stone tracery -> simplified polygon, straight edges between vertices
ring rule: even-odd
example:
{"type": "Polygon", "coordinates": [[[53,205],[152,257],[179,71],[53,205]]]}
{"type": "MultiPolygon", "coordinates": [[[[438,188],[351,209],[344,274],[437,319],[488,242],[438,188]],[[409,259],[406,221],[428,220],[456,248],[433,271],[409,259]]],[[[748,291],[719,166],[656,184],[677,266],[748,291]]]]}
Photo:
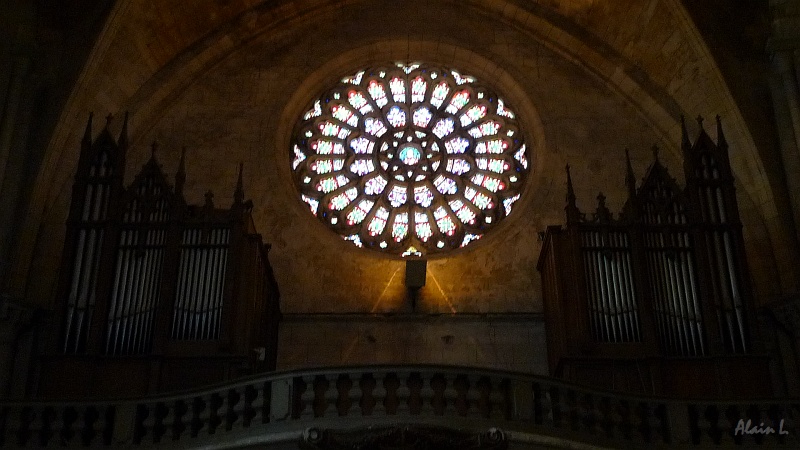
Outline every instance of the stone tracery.
{"type": "Polygon", "coordinates": [[[360,247],[372,248],[397,255],[427,255],[465,246],[481,237],[493,226],[508,215],[519,198],[530,166],[525,141],[514,113],[496,93],[482,85],[474,78],[452,70],[417,64],[407,65],[399,63],[394,67],[379,67],[360,71],[343,79],[314,102],[295,127],[292,145],[292,167],[295,183],[311,212],[345,239],[360,247]]]}

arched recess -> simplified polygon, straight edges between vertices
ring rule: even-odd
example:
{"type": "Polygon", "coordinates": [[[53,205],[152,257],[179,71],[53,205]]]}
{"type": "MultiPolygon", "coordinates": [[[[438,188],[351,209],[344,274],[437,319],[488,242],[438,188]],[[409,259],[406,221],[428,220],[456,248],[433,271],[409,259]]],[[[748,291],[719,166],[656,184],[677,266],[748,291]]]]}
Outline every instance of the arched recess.
{"type": "MultiPolygon", "coordinates": [[[[98,109],[117,113],[130,109],[133,140],[147,133],[159,119],[159,114],[201,75],[258,37],[268,33],[276,39],[321,16],[352,9],[378,7],[364,0],[353,0],[338,2],[266,2],[249,8],[231,19],[212,28],[207,34],[183,47],[164,64],[155,64],[148,76],[128,87],[132,94],[118,93],[105,98],[98,98],[87,93],[94,89],[113,92],[114,74],[102,73],[103,63],[115,59],[114,51],[126,39],[118,31],[139,4],[134,0],[119,2],[97,44],[53,135],[34,190],[15,270],[16,288],[23,291],[29,278],[41,225],[46,222],[61,192],[68,188],[76,159],[76,151],[83,120],[89,110],[98,109]]],[[[711,80],[698,80],[699,85],[717,96],[707,104],[690,97],[674,97],[666,87],[653,82],[647,71],[626,55],[622,45],[605,42],[588,32],[567,14],[537,3],[514,0],[491,2],[474,0],[466,2],[442,2],[456,11],[465,8],[501,26],[521,30],[529,36],[533,45],[542,45],[558,53],[596,76],[634,105],[666,142],[679,142],[678,114],[720,113],[726,116],[728,141],[733,143],[732,154],[734,169],[743,191],[759,209],[759,220],[768,220],[778,215],[753,142],[731,96],[727,91],[702,42],[677,0],[668,0],[661,4],[673,14],[673,23],[681,30],[683,42],[694,50],[704,70],[712,75],[711,80]]],[[[463,59],[481,75],[480,62],[464,48],[436,39],[434,33],[429,43],[436,46],[438,52],[463,59]]],[[[772,226],[769,234],[754,236],[758,241],[773,248],[773,253],[781,253],[779,232],[772,226]]],[[[391,39],[371,44],[374,53],[379,53],[394,45],[391,39]]],[[[412,2],[407,9],[411,15],[426,7],[425,2],[412,2]]],[[[143,64],[144,55],[133,55],[131,64],[143,64]]],[[[406,54],[414,43],[407,39],[405,43],[406,54]]],[[[484,72],[491,77],[491,70],[485,67],[484,72]]]]}

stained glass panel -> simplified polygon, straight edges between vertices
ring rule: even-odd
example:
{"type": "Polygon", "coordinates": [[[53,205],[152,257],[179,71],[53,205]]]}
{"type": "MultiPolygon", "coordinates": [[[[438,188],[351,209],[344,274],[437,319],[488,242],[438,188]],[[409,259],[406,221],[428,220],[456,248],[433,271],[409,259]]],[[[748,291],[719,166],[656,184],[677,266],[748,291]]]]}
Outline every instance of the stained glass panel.
{"type": "Polygon", "coordinates": [[[482,85],[473,77],[454,70],[415,64],[398,64],[362,70],[344,77],[323,96],[311,100],[298,122],[290,149],[291,168],[302,200],[313,214],[355,246],[388,252],[398,256],[419,256],[445,252],[450,249],[468,245],[509,214],[518,199],[530,166],[522,133],[511,108],[491,90],[482,85]]]}

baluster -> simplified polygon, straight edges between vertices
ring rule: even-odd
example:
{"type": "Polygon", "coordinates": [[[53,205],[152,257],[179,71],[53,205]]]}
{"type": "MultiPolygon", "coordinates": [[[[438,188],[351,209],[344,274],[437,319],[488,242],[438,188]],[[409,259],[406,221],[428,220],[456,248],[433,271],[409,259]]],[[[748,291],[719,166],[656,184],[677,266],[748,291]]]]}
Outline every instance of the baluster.
{"type": "Polygon", "coordinates": [[[383,389],[385,392],[385,396],[383,404],[387,415],[396,415],[407,398],[407,393],[405,398],[400,399],[400,389],[408,390],[400,381],[396,373],[387,373],[384,377],[382,383],[383,389]]]}
{"type": "Polygon", "coordinates": [[[533,415],[534,423],[538,424],[542,424],[548,429],[552,424],[552,418],[550,400],[545,391],[540,383],[534,382],[532,387],[533,393],[533,415]]]}
{"type": "Polygon", "coordinates": [[[705,412],[704,415],[708,423],[708,434],[711,440],[714,445],[720,445],[722,438],[722,433],[728,430],[723,430],[720,426],[720,412],[717,406],[718,405],[708,404],[703,407],[705,412]]]}
{"type": "Polygon", "coordinates": [[[21,408],[19,414],[18,426],[16,428],[16,442],[18,446],[22,447],[29,443],[31,438],[31,425],[35,419],[36,413],[31,406],[26,406],[21,408]]]}
{"type": "Polygon", "coordinates": [[[204,428],[208,422],[209,414],[209,405],[205,398],[198,396],[193,399],[192,404],[191,436],[192,437],[197,437],[202,429],[204,428]]]}
{"type": "MultiPolygon", "coordinates": [[[[142,443],[143,438],[152,430],[153,419],[152,417],[151,408],[146,404],[137,404],[134,426],[133,443],[138,445],[142,443]]],[[[68,427],[65,413],[65,432],[68,427]]]]}
{"type": "Polygon", "coordinates": [[[448,385],[446,392],[446,396],[449,400],[449,405],[453,405],[447,409],[460,416],[466,416],[469,409],[469,402],[467,397],[469,388],[469,382],[465,374],[458,374],[457,376],[449,374],[447,377],[448,385]]]}
{"type": "Polygon", "coordinates": [[[567,408],[566,415],[570,428],[576,431],[580,430],[581,422],[581,416],[576,392],[572,389],[567,389],[565,397],[565,404],[567,408]]]}
{"type": "Polygon", "coordinates": [[[420,388],[419,392],[420,406],[420,414],[431,415],[434,413],[434,390],[431,384],[434,374],[432,373],[424,373],[420,373],[420,388]]]}
{"type": "Polygon", "coordinates": [[[493,419],[504,420],[510,419],[511,404],[510,397],[510,390],[509,379],[493,379],[490,395],[491,408],[490,415],[493,419]]]}
{"type": "Polygon", "coordinates": [[[339,394],[336,385],[337,376],[334,374],[327,374],[329,375],[319,376],[317,379],[322,381],[324,387],[322,401],[322,417],[330,417],[336,414],[336,407],[339,394]]]}
{"type": "Polygon", "coordinates": [[[215,434],[218,428],[223,423],[225,412],[221,409],[226,400],[218,393],[216,392],[208,396],[207,402],[209,415],[208,422],[208,434],[215,434]]]}
{"type": "Polygon", "coordinates": [[[548,387],[546,394],[549,400],[552,423],[554,427],[560,427],[564,426],[564,407],[562,403],[563,399],[563,393],[559,387],[554,385],[548,387]]]}
{"type": "Polygon", "coordinates": [[[595,404],[595,400],[592,394],[584,393],[579,404],[580,412],[582,419],[582,423],[583,427],[593,434],[602,434],[603,432],[601,420],[602,416],[595,404]]]}
{"type": "Polygon", "coordinates": [[[467,390],[466,394],[467,412],[467,417],[478,418],[482,416],[480,405],[481,395],[481,390],[479,384],[481,377],[473,373],[467,374],[467,390]]]}
{"type": "Polygon", "coordinates": [[[328,406],[326,393],[331,383],[322,374],[315,377],[310,377],[308,384],[311,388],[310,391],[313,396],[311,401],[312,407],[313,417],[324,417],[328,406]]]}
{"type": "Polygon", "coordinates": [[[249,384],[244,387],[242,417],[242,427],[249,427],[255,423],[259,423],[260,416],[262,413],[263,399],[261,395],[260,395],[264,390],[256,389],[253,384],[249,384]]]}
{"type": "MultiPolygon", "coordinates": [[[[384,382],[378,383],[374,375],[371,375],[373,388],[371,392],[371,396],[374,400],[374,405],[372,411],[376,416],[382,416],[386,415],[386,410],[385,406],[387,395],[387,390],[384,382]]],[[[364,388],[360,381],[359,383],[355,383],[350,394],[352,400],[358,400],[353,402],[353,415],[366,415],[362,408],[361,401],[366,395],[364,388]]],[[[384,373],[384,381],[387,374],[384,373]]],[[[364,375],[360,378],[363,380],[364,375]]]]}
{"type": "MultiPolygon", "coordinates": [[[[339,417],[347,416],[353,402],[350,393],[354,383],[353,383],[348,374],[340,374],[336,381],[335,385],[337,394],[335,401],[335,407],[339,417]]],[[[371,400],[372,404],[371,406],[374,405],[374,400],[371,400]]],[[[370,398],[371,396],[371,388],[370,390],[370,398]]],[[[373,385],[374,387],[374,380],[373,385]]]]}
{"type": "Polygon", "coordinates": [[[725,413],[727,420],[733,425],[730,430],[731,438],[735,445],[762,445],[764,436],[759,434],[749,435],[742,432],[747,426],[749,421],[751,427],[769,426],[773,425],[767,420],[764,420],[764,416],[758,405],[753,404],[744,411],[740,410],[736,405],[731,405],[726,409],[725,413]]]}
{"type": "Polygon", "coordinates": [[[352,406],[352,415],[371,415],[376,407],[383,409],[383,402],[378,400],[375,395],[377,383],[371,374],[364,373],[359,377],[355,374],[352,376],[357,377],[357,382],[354,382],[348,377],[349,386],[346,394],[349,405],[348,410],[352,406]]]}
{"type": "Polygon", "coordinates": [[[613,402],[611,398],[604,396],[599,400],[597,408],[599,420],[598,421],[598,425],[601,435],[614,439],[616,428],[618,424],[618,417],[612,406],[613,402]]]}
{"type": "Polygon", "coordinates": [[[170,422],[170,417],[171,409],[163,402],[159,402],[154,405],[153,413],[152,442],[158,444],[166,433],[167,428],[166,423],[170,422]]]}
{"type": "Polygon", "coordinates": [[[651,412],[650,417],[650,427],[653,438],[653,442],[658,443],[663,443],[667,444],[671,443],[670,428],[667,407],[664,403],[660,403],[658,404],[654,404],[650,409],[651,412]]]}
{"type": "Polygon", "coordinates": [[[187,429],[186,419],[185,418],[189,410],[189,408],[184,400],[176,400],[172,409],[173,411],[171,429],[171,439],[174,441],[178,441],[187,429]]]}
{"type": "Polygon", "coordinates": [[[55,413],[52,407],[46,406],[38,407],[30,428],[31,440],[37,446],[46,446],[52,437],[52,424],[55,413]]]}
{"type": "Polygon", "coordinates": [[[96,408],[97,416],[94,429],[96,430],[95,437],[93,442],[102,444],[103,445],[110,445],[112,440],[112,436],[114,424],[114,418],[115,408],[111,405],[107,405],[103,407],[99,406],[96,408]]]}
{"type": "Polygon", "coordinates": [[[423,381],[419,373],[416,372],[410,373],[406,379],[406,385],[408,389],[407,399],[408,411],[411,414],[420,414],[422,407],[422,398],[421,393],[423,381]]]}
{"type": "Polygon", "coordinates": [[[226,431],[230,431],[235,428],[239,429],[243,427],[243,422],[242,415],[245,407],[244,400],[242,393],[237,387],[229,389],[225,398],[226,407],[225,411],[225,427],[226,431]]]}
{"type": "Polygon", "coordinates": [[[313,406],[314,402],[314,377],[307,375],[302,377],[296,377],[294,380],[294,391],[296,411],[293,411],[293,418],[297,419],[301,418],[305,419],[314,417],[314,410],[313,406]]]}
{"type": "Polygon", "coordinates": [[[651,412],[649,406],[644,402],[639,402],[635,408],[635,420],[634,425],[640,439],[640,442],[648,443],[652,443],[651,437],[650,418],[649,416],[651,412]]]}
{"type": "Polygon", "coordinates": [[[441,394],[442,408],[442,415],[447,415],[454,416],[456,409],[455,402],[457,395],[454,385],[456,374],[451,373],[448,373],[440,375],[440,379],[442,390],[441,394]]]}
{"type": "Polygon", "coordinates": [[[428,379],[428,385],[430,389],[430,409],[437,415],[444,415],[444,411],[446,406],[446,401],[444,395],[444,391],[446,387],[446,382],[442,374],[436,374],[428,379]]]}

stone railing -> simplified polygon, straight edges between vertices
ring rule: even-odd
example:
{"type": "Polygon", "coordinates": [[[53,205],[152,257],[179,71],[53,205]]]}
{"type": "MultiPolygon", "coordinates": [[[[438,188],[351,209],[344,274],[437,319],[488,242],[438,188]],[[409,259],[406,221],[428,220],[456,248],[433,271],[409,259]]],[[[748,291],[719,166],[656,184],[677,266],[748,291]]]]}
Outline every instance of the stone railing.
{"type": "Polygon", "coordinates": [[[0,447],[81,446],[137,446],[174,445],[183,447],[230,448],[294,441],[303,448],[359,448],[354,442],[414,438],[436,442],[430,448],[505,448],[513,442],[552,447],[575,448],[590,446],[617,448],[623,447],[754,446],[800,448],[800,400],[769,400],[737,403],[678,401],[620,395],[589,390],[542,377],[480,369],[432,366],[400,366],[396,367],[363,367],[277,373],[193,392],[134,400],[77,403],[61,402],[0,403],[0,447]],[[371,433],[348,432],[360,429],[371,433]]]}

